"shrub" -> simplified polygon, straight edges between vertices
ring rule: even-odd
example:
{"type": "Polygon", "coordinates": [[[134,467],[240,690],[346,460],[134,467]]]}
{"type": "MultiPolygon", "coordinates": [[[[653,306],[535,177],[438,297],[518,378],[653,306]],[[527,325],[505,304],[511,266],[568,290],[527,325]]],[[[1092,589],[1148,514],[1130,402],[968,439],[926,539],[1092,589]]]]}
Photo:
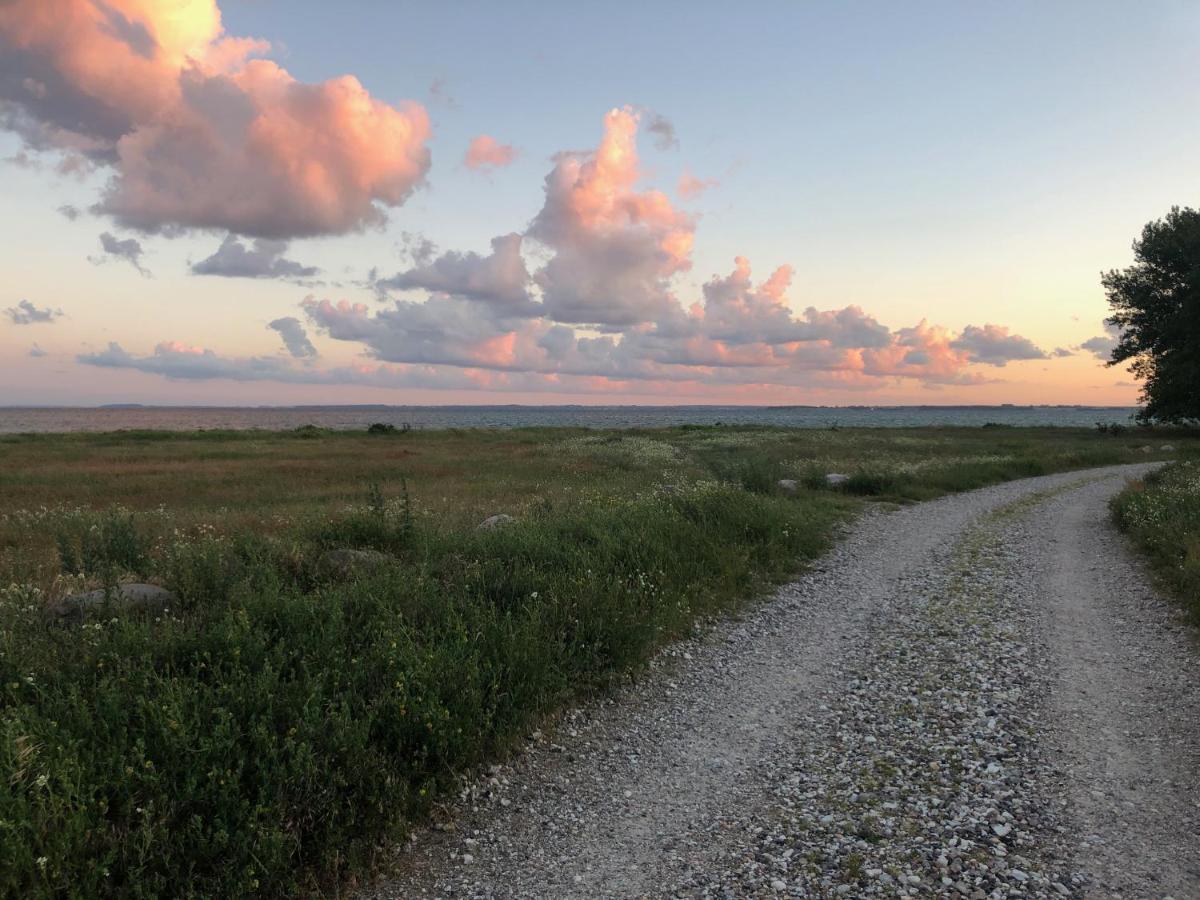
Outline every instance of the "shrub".
{"type": "Polygon", "coordinates": [[[1200,471],[1190,462],[1182,462],[1165,467],[1142,480],[1133,482],[1112,501],[1112,512],[1119,527],[1128,534],[1145,554],[1162,582],[1181,598],[1194,620],[1200,623],[1200,471]]]}
{"type": "Polygon", "coordinates": [[[883,471],[861,471],[852,474],[842,486],[843,490],[848,493],[861,496],[875,496],[885,494],[895,489],[898,479],[894,474],[883,471]]]}

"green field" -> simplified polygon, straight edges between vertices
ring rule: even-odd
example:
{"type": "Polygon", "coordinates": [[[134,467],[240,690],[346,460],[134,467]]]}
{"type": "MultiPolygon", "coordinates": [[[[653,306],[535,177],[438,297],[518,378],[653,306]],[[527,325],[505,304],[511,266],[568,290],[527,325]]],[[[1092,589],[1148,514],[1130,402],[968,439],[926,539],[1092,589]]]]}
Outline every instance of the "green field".
{"type": "Polygon", "coordinates": [[[555,429],[368,434],[321,431],[0,436],[0,768],[0,896],[281,896],[300,892],[336,894],[351,886],[469,769],[507,752],[529,729],[567,703],[636,675],[655,648],[714,616],[731,614],[822,552],[838,525],[870,501],[908,502],[1054,470],[1200,455],[1200,441],[1184,431],[986,428],[785,430],[712,426],[630,431],[555,429]],[[69,625],[47,622],[44,608],[67,594],[132,580],[160,583],[179,597],[168,613],[131,613],[110,604],[69,625]],[[380,550],[387,559],[369,570],[337,572],[319,564],[323,552],[345,548],[380,550]],[[482,519],[502,512],[515,521],[494,530],[476,530],[482,519]],[[851,476],[840,488],[825,485],[830,471],[851,476]]]}

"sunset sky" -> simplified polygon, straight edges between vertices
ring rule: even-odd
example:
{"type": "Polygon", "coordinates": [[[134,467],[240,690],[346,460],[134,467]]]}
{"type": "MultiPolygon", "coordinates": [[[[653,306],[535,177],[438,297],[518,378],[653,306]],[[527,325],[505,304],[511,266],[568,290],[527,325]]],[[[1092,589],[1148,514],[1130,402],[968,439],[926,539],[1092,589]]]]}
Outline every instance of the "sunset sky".
{"type": "Polygon", "coordinates": [[[258,0],[7,0],[0,2],[0,404],[598,403],[892,404],[1023,403],[1132,404],[1138,391],[1127,371],[1103,367],[1111,344],[1099,272],[1131,263],[1130,245],[1144,223],[1179,205],[1198,205],[1200,5],[1193,3],[478,3],[290,2],[258,0]]]}

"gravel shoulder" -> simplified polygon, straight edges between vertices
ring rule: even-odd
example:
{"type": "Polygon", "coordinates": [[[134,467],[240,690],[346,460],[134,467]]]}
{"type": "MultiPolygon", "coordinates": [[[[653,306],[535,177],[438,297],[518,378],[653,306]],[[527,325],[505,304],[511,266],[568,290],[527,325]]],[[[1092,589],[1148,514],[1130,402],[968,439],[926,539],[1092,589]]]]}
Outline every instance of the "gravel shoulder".
{"type": "Polygon", "coordinates": [[[442,821],[398,852],[394,875],[364,892],[365,897],[918,896],[1046,896],[1199,897],[1200,653],[1109,525],[1105,500],[1146,464],[1069,473],[1016,482],[860,519],[831,553],[740,621],[726,623],[663,652],[640,681],[617,696],[563,715],[552,733],[532,735],[523,753],[468,783],[442,821]]]}

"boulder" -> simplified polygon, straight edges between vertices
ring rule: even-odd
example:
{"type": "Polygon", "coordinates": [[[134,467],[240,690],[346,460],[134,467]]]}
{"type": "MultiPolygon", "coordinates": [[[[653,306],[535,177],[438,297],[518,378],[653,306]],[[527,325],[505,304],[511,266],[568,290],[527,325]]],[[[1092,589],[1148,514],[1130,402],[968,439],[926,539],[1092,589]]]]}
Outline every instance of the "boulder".
{"type": "Polygon", "coordinates": [[[793,494],[797,492],[798,486],[798,482],[793,479],[781,479],[777,481],[777,488],[786,493],[793,494]]]}
{"type": "Polygon", "coordinates": [[[836,473],[828,473],[825,477],[826,483],[831,486],[839,486],[849,481],[849,476],[844,474],[836,473]]]}
{"type": "Polygon", "coordinates": [[[1145,454],[1149,454],[1153,452],[1153,448],[1149,445],[1145,445],[1137,449],[1139,450],[1137,451],[1145,454]]]}
{"type": "Polygon", "coordinates": [[[506,514],[499,514],[488,517],[478,525],[476,530],[483,531],[491,530],[511,524],[515,521],[513,517],[506,514]]]}
{"type": "Polygon", "coordinates": [[[379,551],[356,549],[336,549],[323,552],[317,563],[317,571],[321,576],[345,579],[357,574],[369,574],[387,566],[396,561],[395,557],[379,551]]]}
{"type": "Polygon", "coordinates": [[[1164,452],[1174,452],[1176,448],[1171,443],[1161,445],[1160,450],[1164,452]]]}
{"type": "Polygon", "coordinates": [[[179,602],[175,594],[157,585],[141,583],[129,583],[106,589],[100,589],[67,596],[47,606],[45,615],[52,620],[62,622],[78,622],[88,612],[111,604],[113,609],[121,612],[162,613],[179,602]]]}

